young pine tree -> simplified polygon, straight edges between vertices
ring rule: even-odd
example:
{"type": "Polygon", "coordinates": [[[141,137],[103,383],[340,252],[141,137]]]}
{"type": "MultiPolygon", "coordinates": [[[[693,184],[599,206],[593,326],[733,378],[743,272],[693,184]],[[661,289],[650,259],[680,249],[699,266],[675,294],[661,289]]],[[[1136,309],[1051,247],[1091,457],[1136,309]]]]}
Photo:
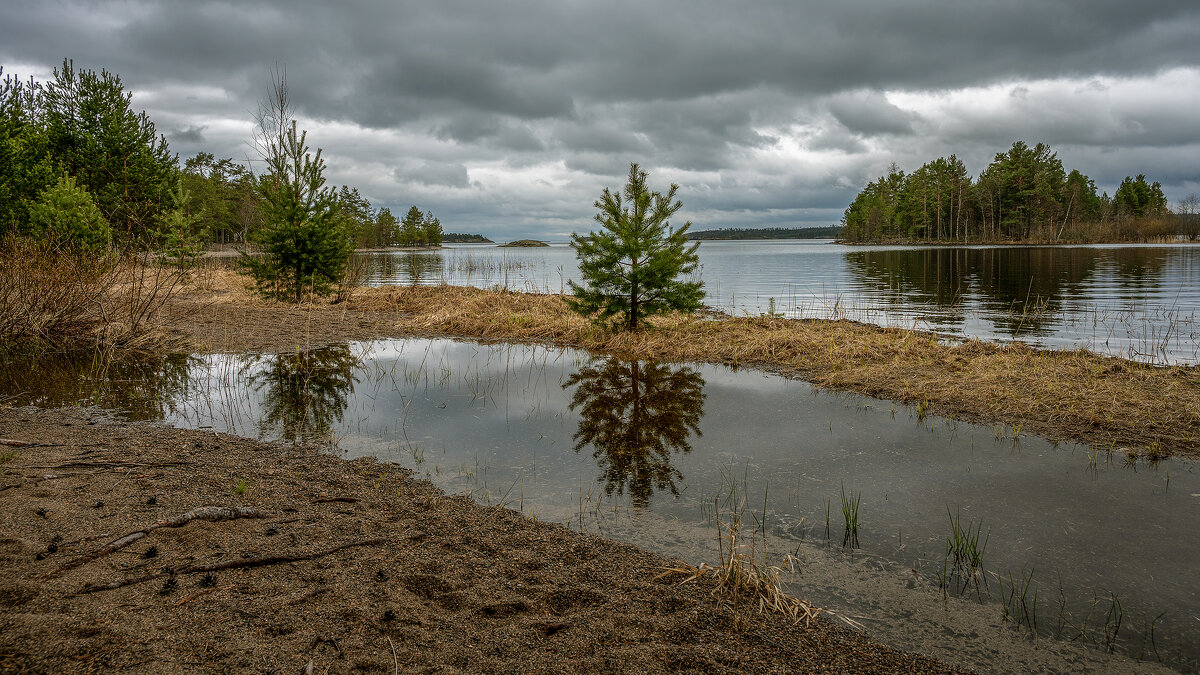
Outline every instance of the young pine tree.
{"type": "Polygon", "coordinates": [[[628,181],[622,193],[613,193],[607,187],[595,205],[600,211],[594,218],[604,228],[584,236],[573,233],[571,246],[575,249],[584,285],[568,282],[574,297],[567,302],[575,311],[602,321],[620,314],[626,329],[635,330],[643,317],[675,310],[690,312],[700,308],[704,296],[702,282],[685,280],[697,269],[699,243],[689,244],[685,234],[690,226],[690,221],[677,229],[671,228],[668,219],[682,207],[682,202],[673,199],[679,186],[672,184],[666,196],[646,188],[647,174],[634,162],[630,167],[628,181]]]}
{"type": "Polygon", "coordinates": [[[185,187],[182,177],[177,182],[176,189],[171,192],[171,206],[157,217],[158,226],[153,234],[159,249],[161,259],[181,267],[192,267],[203,253],[205,241],[208,237],[208,231],[203,223],[204,219],[201,213],[193,213],[191,209],[192,195],[185,187]]]}
{"type": "Polygon", "coordinates": [[[306,142],[306,132],[299,131],[288,102],[286,80],[281,77],[273,83],[272,98],[259,114],[259,134],[256,140],[268,171],[258,179],[258,189],[263,205],[264,226],[255,236],[261,256],[244,256],[243,263],[253,274],[260,292],[269,296],[301,302],[305,291],[326,295],[334,284],[342,279],[353,244],[348,220],[342,212],[337,192],[325,184],[325,165],[320,148],[312,155],[306,142]]]}
{"type": "Polygon", "coordinates": [[[76,182],[75,178],[64,174],[55,185],[48,187],[41,193],[38,201],[29,207],[29,220],[33,231],[38,235],[53,239],[70,247],[99,252],[110,247],[112,240],[111,229],[87,190],[76,182]]]}

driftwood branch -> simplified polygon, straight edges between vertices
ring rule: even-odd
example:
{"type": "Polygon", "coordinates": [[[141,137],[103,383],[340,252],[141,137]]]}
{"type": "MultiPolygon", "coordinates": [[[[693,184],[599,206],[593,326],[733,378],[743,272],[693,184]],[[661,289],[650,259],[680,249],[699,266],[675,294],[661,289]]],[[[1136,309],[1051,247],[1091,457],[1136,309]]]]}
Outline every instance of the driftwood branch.
{"type": "Polygon", "coordinates": [[[91,553],[67,562],[45,576],[51,577],[95,559],[122,549],[147,536],[158,528],[179,528],[194,520],[219,521],[246,518],[263,518],[268,515],[255,509],[244,507],[228,507],[206,506],[193,509],[175,518],[157,521],[143,529],[132,532],[117,539],[91,553]]]}
{"type": "Polygon", "coordinates": [[[211,572],[230,569],[243,569],[278,564],[311,560],[354,547],[375,546],[387,543],[386,539],[379,538],[344,544],[328,549],[309,554],[273,555],[247,559],[236,559],[207,564],[191,564],[176,568],[132,578],[88,586],[73,594],[80,595],[116,589],[171,575],[180,575],[211,572]]]}

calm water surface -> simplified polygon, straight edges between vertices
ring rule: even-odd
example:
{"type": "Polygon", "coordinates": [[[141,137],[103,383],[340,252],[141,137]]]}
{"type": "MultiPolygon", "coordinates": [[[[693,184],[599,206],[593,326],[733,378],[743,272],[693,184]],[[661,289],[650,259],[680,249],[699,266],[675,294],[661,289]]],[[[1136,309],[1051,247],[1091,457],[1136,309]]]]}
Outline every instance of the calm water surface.
{"type": "MultiPolygon", "coordinates": [[[[701,279],[705,282],[708,304],[736,314],[775,311],[790,317],[847,318],[879,324],[930,329],[954,336],[971,336],[992,340],[1020,340],[1053,348],[1083,348],[1156,363],[1200,363],[1200,245],[1171,246],[949,247],[890,247],[844,246],[822,241],[713,242],[700,245],[701,279]]],[[[561,293],[578,274],[573,251],[565,243],[545,248],[500,248],[489,245],[457,245],[443,251],[367,255],[367,284],[459,284],[561,293]]]]}
{"type": "MultiPolygon", "coordinates": [[[[1200,664],[1200,481],[1193,462],[1127,463],[1124,455],[1020,436],[1011,429],[979,426],[933,417],[885,401],[821,392],[802,382],[721,367],[598,359],[579,351],[435,340],[409,340],[351,344],[291,355],[172,357],[118,365],[102,374],[64,363],[7,369],[0,392],[24,392],[17,401],[51,405],[85,401],[184,426],[210,428],[256,438],[321,440],[348,457],[370,455],[410,467],[447,490],[626,541],[694,563],[717,561],[713,512],[726,517],[740,505],[750,529],[762,522],[759,551],[792,552],[802,560],[797,594],[855,618],[884,640],[988,671],[996,655],[979,641],[992,633],[1030,631],[1028,626],[1001,628],[1005,598],[1011,615],[1027,580],[1026,605],[1036,600],[1038,634],[1119,651],[1187,671],[1200,664]],[[955,575],[945,560],[952,515],[987,539],[982,576],[955,575]],[[843,545],[842,495],[861,497],[858,547],[843,545]],[[941,623],[954,606],[966,613],[946,628],[941,623]],[[942,603],[939,582],[945,575],[949,605],[942,603]]],[[[1041,639],[1028,648],[1042,651],[1049,642],[1041,639]]]]}

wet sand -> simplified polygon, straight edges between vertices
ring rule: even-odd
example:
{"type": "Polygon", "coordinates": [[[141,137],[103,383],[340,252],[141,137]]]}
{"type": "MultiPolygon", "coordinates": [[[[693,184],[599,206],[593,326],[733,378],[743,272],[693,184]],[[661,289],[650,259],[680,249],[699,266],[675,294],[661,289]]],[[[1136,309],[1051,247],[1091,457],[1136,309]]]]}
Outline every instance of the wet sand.
{"type": "Polygon", "coordinates": [[[679,583],[659,576],[672,562],[636,548],[536,521],[504,508],[480,506],[466,497],[452,497],[399,468],[363,459],[347,461],[305,448],[121,420],[96,409],[0,409],[0,438],[31,444],[0,446],[0,566],[0,672],[144,672],[223,671],[342,672],[955,672],[936,660],[888,648],[823,619],[806,626],[776,613],[758,613],[746,602],[735,608],[707,582],[679,583]]]}

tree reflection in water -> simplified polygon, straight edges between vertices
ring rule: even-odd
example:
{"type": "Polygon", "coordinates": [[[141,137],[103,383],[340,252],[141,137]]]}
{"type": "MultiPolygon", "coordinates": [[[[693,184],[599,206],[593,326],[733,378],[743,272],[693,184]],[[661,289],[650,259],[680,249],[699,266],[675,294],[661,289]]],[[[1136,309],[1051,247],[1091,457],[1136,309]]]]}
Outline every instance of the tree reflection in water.
{"type": "Polygon", "coordinates": [[[251,376],[251,385],[255,391],[263,391],[263,415],[260,421],[260,429],[275,428],[283,439],[294,443],[304,441],[330,441],[334,425],[342,421],[348,398],[357,382],[352,370],[358,361],[347,344],[263,357],[267,368],[251,376]]]}
{"type": "Polygon", "coordinates": [[[611,359],[601,364],[584,367],[569,378],[562,388],[576,387],[570,406],[571,411],[578,410],[582,418],[574,437],[576,453],[590,444],[601,468],[607,494],[628,492],[635,506],[647,506],[654,490],[667,490],[678,496],[677,483],[683,476],[671,463],[672,452],[691,452],[690,435],[701,436],[698,424],[703,414],[704,380],[698,372],[686,366],[675,367],[654,362],[625,361],[611,359]]]}
{"type": "Polygon", "coordinates": [[[187,392],[190,383],[189,372],[198,360],[186,355],[150,355],[132,354],[115,357],[111,353],[97,351],[93,352],[74,352],[37,357],[0,359],[0,403],[49,407],[87,405],[116,410],[134,420],[162,420],[165,411],[171,411],[176,400],[187,392]]]}

